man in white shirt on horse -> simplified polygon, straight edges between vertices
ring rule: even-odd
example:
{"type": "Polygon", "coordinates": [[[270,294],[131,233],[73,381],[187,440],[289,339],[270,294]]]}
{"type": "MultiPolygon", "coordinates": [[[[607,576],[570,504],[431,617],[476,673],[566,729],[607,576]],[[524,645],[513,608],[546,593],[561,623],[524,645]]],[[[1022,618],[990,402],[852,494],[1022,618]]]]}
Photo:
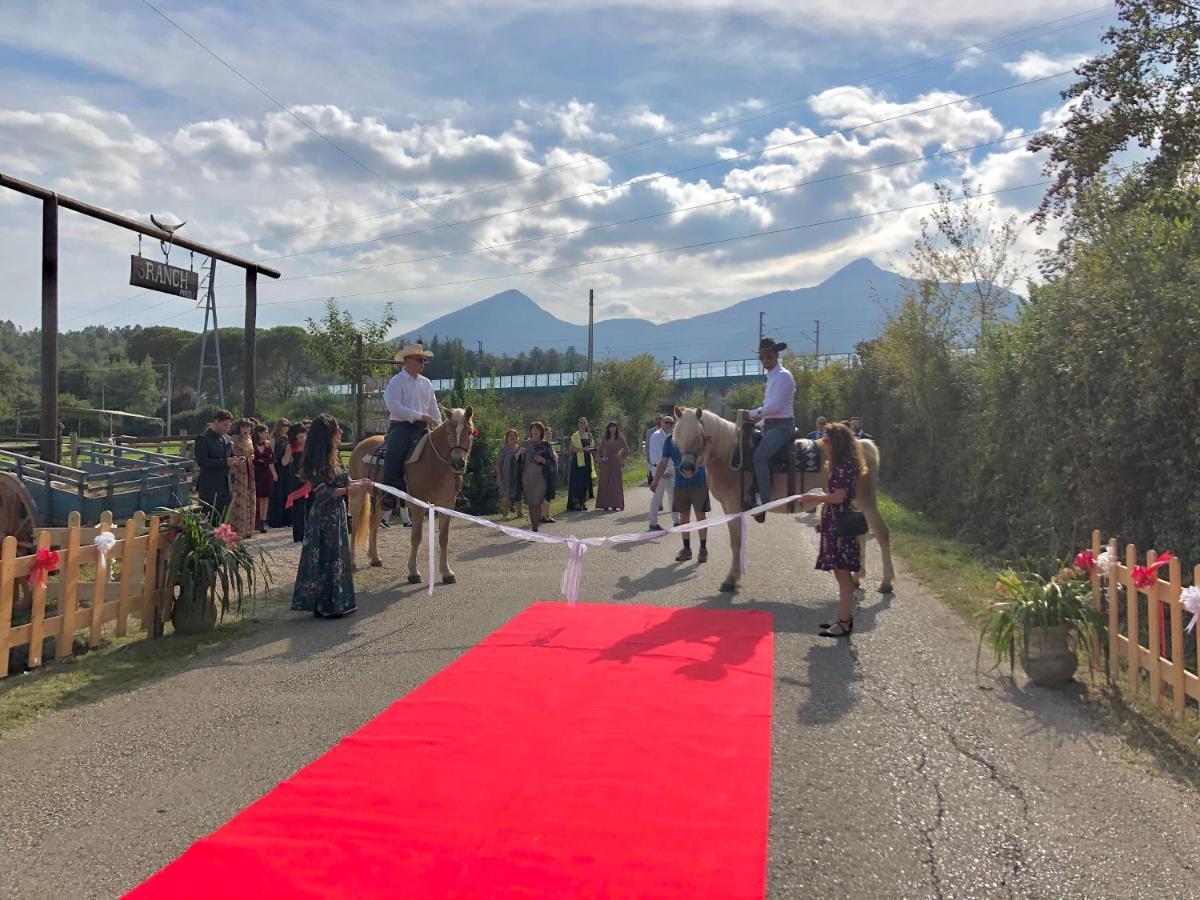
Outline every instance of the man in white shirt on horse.
{"type": "MultiPolygon", "coordinates": [[[[386,452],[384,460],[383,483],[401,490],[405,490],[404,467],[408,456],[419,440],[431,429],[441,424],[442,416],[432,383],[421,373],[427,362],[434,355],[418,343],[404,347],[396,353],[395,360],[403,363],[403,368],[390,379],[384,391],[384,400],[389,413],[389,429],[385,440],[386,452]]],[[[395,497],[385,493],[380,503],[386,510],[395,507],[395,497]]]]}
{"type": "Polygon", "coordinates": [[[762,423],[762,438],[754,453],[753,460],[760,503],[768,503],[772,498],[772,479],[770,469],[770,461],[777,453],[794,440],[795,426],[794,410],[796,387],[794,378],[789,370],[780,363],[780,355],[787,347],[787,343],[778,343],[770,338],[762,338],[757,356],[767,372],[767,383],[763,405],[756,409],[747,411],[749,417],[762,423]]]}

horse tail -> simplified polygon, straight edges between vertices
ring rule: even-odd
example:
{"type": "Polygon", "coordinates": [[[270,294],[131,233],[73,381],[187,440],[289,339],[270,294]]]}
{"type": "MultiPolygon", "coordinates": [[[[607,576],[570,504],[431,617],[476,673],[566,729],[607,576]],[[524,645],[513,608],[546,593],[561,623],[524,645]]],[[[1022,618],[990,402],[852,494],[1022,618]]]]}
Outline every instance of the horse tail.
{"type": "Polygon", "coordinates": [[[356,554],[360,547],[368,546],[370,534],[371,522],[373,516],[372,503],[372,491],[364,491],[353,500],[351,511],[354,527],[351,539],[351,548],[352,554],[356,554]]]}

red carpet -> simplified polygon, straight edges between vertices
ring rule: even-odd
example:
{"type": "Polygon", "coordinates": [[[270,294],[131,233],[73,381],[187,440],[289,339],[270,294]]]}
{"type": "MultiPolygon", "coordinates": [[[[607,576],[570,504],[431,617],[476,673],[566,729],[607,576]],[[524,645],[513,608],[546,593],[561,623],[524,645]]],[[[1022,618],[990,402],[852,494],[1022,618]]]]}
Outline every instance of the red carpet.
{"type": "Polygon", "coordinates": [[[388,897],[762,897],[765,888],[771,731],[772,621],[767,613],[613,605],[542,603],[532,606],[454,663],[255,803],[133,892],[132,897],[388,897]]]}

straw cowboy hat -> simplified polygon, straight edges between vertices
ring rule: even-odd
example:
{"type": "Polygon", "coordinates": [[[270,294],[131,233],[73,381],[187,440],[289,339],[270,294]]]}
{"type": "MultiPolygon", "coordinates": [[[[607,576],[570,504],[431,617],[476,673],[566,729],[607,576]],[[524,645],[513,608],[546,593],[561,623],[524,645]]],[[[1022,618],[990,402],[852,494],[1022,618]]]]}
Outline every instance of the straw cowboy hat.
{"type": "Polygon", "coordinates": [[[771,338],[765,337],[760,340],[758,349],[758,353],[769,352],[781,353],[786,350],[788,345],[783,342],[776,342],[771,338]]]}
{"type": "Polygon", "coordinates": [[[407,358],[415,356],[430,359],[435,355],[426,349],[419,341],[418,343],[406,345],[396,352],[394,359],[395,362],[402,362],[407,358]]]}

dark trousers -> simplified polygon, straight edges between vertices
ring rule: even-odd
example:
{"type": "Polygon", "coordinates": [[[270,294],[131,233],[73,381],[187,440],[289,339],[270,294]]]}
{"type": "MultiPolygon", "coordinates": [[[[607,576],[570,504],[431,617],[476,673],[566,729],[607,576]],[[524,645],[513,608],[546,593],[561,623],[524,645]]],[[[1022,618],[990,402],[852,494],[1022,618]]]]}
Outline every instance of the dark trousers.
{"type": "MultiPolygon", "coordinates": [[[[429,429],[425,422],[400,422],[392,421],[389,426],[385,441],[386,451],[383,469],[383,484],[402,490],[406,489],[404,474],[405,461],[415,445],[429,429]]],[[[381,501],[384,507],[389,509],[395,507],[395,498],[385,493],[381,501]]]]}

